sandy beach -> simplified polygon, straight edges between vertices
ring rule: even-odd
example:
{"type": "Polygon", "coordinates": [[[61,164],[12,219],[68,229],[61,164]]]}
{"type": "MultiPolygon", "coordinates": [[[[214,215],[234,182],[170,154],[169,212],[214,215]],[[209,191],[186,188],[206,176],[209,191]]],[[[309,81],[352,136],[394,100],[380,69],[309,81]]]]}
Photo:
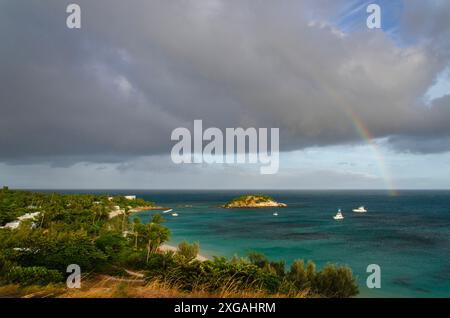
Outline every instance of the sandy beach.
{"type": "MultiPolygon", "coordinates": [[[[161,210],[165,208],[158,206],[154,207],[140,207],[128,210],[132,213],[140,212],[148,210],[161,210]]],[[[159,250],[163,252],[167,251],[171,251],[176,252],[178,247],[167,244],[162,244],[159,248],[159,250]]],[[[109,214],[109,219],[115,217],[124,213],[124,209],[113,209],[109,214]]],[[[205,261],[209,259],[209,258],[200,254],[198,254],[196,258],[197,260],[201,261],[205,261]]]]}
{"type": "MultiPolygon", "coordinates": [[[[128,211],[130,213],[135,213],[144,211],[157,210],[162,210],[166,209],[164,207],[156,206],[147,206],[143,207],[139,207],[133,208],[128,211]]],[[[109,213],[109,219],[110,219],[119,215],[121,215],[126,211],[123,209],[121,209],[117,207],[113,207],[113,208],[109,213]]]]}
{"type": "MultiPolygon", "coordinates": [[[[177,252],[177,247],[167,244],[162,244],[159,248],[159,250],[164,252],[169,251],[177,252]]],[[[200,254],[198,254],[196,258],[197,260],[201,261],[205,261],[211,259],[207,257],[200,254]]]]}
{"type": "Polygon", "coordinates": [[[163,210],[167,209],[165,207],[157,206],[145,206],[143,207],[139,207],[133,208],[129,210],[130,213],[139,212],[150,210],[163,210]]]}

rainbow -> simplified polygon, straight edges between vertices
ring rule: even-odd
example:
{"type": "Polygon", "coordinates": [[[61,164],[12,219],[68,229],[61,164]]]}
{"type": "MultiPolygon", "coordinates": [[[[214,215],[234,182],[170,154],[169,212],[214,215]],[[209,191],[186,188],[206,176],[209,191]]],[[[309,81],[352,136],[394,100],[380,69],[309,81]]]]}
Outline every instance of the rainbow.
{"type": "Polygon", "coordinates": [[[380,150],[378,145],[374,142],[374,138],[370,132],[370,131],[361,118],[349,107],[343,107],[346,114],[350,119],[356,131],[361,137],[370,147],[375,158],[378,164],[378,167],[383,178],[390,195],[393,196],[397,196],[398,192],[395,185],[382,153],[380,150]]]}
{"type": "MultiPolygon", "coordinates": [[[[365,142],[369,145],[376,160],[378,165],[379,170],[384,181],[386,187],[388,191],[390,196],[397,196],[398,192],[394,183],[387,165],[384,159],[383,155],[378,146],[374,141],[375,138],[372,135],[362,119],[353,111],[343,99],[341,95],[335,90],[331,87],[326,85],[322,85],[322,92],[328,94],[340,107],[345,113],[352,123],[356,131],[365,142]]],[[[320,79],[313,74],[314,79],[320,84],[320,79]]]]}

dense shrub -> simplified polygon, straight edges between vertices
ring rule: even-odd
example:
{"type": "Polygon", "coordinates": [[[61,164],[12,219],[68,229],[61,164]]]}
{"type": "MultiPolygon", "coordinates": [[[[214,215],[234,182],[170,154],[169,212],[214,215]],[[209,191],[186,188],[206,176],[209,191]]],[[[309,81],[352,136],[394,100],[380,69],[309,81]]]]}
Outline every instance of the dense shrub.
{"type": "Polygon", "coordinates": [[[234,259],[230,262],[224,258],[215,258],[211,261],[201,262],[195,260],[186,262],[186,258],[181,258],[172,254],[157,254],[152,257],[148,265],[148,278],[161,278],[172,283],[185,290],[189,291],[199,287],[205,288],[212,292],[225,288],[233,288],[237,290],[262,290],[268,293],[282,293],[288,295],[295,295],[300,292],[305,292],[311,295],[330,297],[350,297],[358,294],[358,287],[350,269],[346,267],[336,267],[328,264],[322,271],[316,272],[315,264],[309,260],[305,267],[304,260],[297,260],[292,264],[289,272],[285,271],[284,261],[271,262],[263,254],[251,253],[248,261],[234,259]]]}
{"type": "Polygon", "coordinates": [[[105,233],[101,235],[96,239],[95,243],[96,247],[106,255],[109,260],[114,260],[118,259],[122,252],[127,246],[127,241],[122,235],[112,232],[108,232],[110,233],[105,233]]]}
{"type": "Polygon", "coordinates": [[[227,288],[231,288],[235,290],[260,290],[270,293],[282,293],[288,295],[295,295],[302,291],[312,295],[328,297],[351,297],[358,293],[356,282],[349,268],[328,265],[321,271],[317,272],[314,263],[309,260],[305,267],[304,260],[297,260],[292,264],[289,272],[285,271],[284,261],[271,262],[263,254],[251,253],[248,261],[244,259],[239,260],[235,258],[230,261],[222,257],[202,262],[194,260],[186,261],[189,259],[172,253],[152,255],[147,266],[147,274],[149,278],[159,278],[174,284],[182,289],[190,291],[198,287],[213,292],[227,288]]]}
{"type": "Polygon", "coordinates": [[[267,266],[269,263],[269,262],[268,258],[264,255],[260,253],[256,252],[250,252],[247,257],[251,263],[259,267],[259,268],[263,268],[267,266]]]}
{"type": "Polygon", "coordinates": [[[43,266],[50,269],[55,269],[65,273],[68,264],[78,264],[84,272],[93,270],[105,264],[106,260],[105,254],[97,248],[91,238],[83,231],[72,232],[40,231],[35,230],[29,233],[29,236],[19,239],[15,245],[15,248],[7,251],[10,259],[22,266],[43,266]]]}
{"type": "MultiPolygon", "coordinates": [[[[144,250],[136,250],[126,249],[121,253],[121,257],[122,261],[121,264],[125,267],[130,269],[139,270],[147,269],[148,268],[147,264],[146,259],[147,252],[144,250]]],[[[154,255],[158,255],[156,254],[152,254],[151,257],[154,255]]]]}
{"type": "Polygon", "coordinates": [[[270,286],[272,282],[270,280],[270,274],[265,273],[260,269],[254,265],[244,261],[236,262],[230,262],[221,256],[220,258],[216,257],[211,261],[204,262],[199,264],[202,275],[206,281],[205,283],[210,285],[211,289],[215,290],[227,285],[232,285],[237,288],[244,289],[255,288],[253,289],[264,288],[265,285],[270,286]]]}
{"type": "Polygon", "coordinates": [[[186,261],[186,258],[182,258],[172,253],[167,253],[163,254],[156,254],[152,256],[148,265],[148,271],[147,273],[149,278],[159,278],[174,284],[184,290],[190,291],[198,287],[205,289],[211,292],[226,288],[238,290],[247,290],[251,289],[258,290],[262,289],[271,292],[277,292],[281,283],[281,279],[276,275],[269,273],[246,261],[235,261],[231,262],[222,257],[202,262],[196,260],[186,261]]]}
{"type": "Polygon", "coordinates": [[[50,270],[44,267],[36,266],[30,267],[26,267],[14,266],[9,271],[6,276],[6,280],[8,283],[25,285],[46,285],[52,283],[58,283],[63,281],[63,276],[59,271],[55,270],[50,270]]]}
{"type": "MultiPolygon", "coordinates": [[[[144,266],[147,271],[149,277],[155,278],[159,278],[164,280],[170,276],[172,271],[177,267],[176,260],[174,256],[174,252],[168,251],[169,252],[151,254],[149,258],[148,262],[146,262],[144,266]]],[[[177,275],[175,273],[172,278],[177,275]]]]}
{"type": "Polygon", "coordinates": [[[297,260],[292,263],[289,274],[288,273],[288,278],[292,283],[295,287],[296,289],[301,290],[308,290],[312,288],[310,279],[308,279],[305,268],[305,265],[303,260],[297,260]]]}
{"type": "Polygon", "coordinates": [[[6,279],[7,273],[9,272],[13,265],[13,263],[8,260],[4,255],[0,253],[0,282],[4,282],[6,279]]]}
{"type": "Polygon", "coordinates": [[[317,293],[323,296],[328,297],[337,297],[341,298],[354,296],[358,294],[358,288],[355,280],[350,269],[346,267],[337,267],[333,265],[327,265],[317,276],[316,281],[316,285],[317,293]]]}
{"type": "Polygon", "coordinates": [[[182,263],[183,262],[189,262],[193,260],[197,257],[200,248],[198,243],[196,242],[190,244],[186,241],[181,241],[183,242],[179,243],[178,248],[176,255],[181,258],[182,263]]]}

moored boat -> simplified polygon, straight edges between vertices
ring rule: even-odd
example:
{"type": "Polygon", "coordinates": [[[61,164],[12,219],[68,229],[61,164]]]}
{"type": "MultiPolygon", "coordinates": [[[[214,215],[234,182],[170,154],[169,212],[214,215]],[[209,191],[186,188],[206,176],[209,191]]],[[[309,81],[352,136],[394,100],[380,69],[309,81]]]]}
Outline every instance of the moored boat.
{"type": "Polygon", "coordinates": [[[364,206],[361,206],[355,209],[353,209],[353,212],[360,213],[366,213],[367,211],[364,206]]]}
{"type": "Polygon", "coordinates": [[[344,217],[341,211],[341,209],[339,209],[336,215],[332,217],[336,220],[340,220],[344,219],[344,217]]]}

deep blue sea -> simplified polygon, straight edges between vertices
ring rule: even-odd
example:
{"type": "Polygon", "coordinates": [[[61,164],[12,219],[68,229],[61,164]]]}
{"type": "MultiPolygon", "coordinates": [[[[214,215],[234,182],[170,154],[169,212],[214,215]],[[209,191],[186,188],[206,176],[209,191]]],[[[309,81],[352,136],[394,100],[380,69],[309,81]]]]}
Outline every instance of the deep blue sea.
{"type": "MultiPolygon", "coordinates": [[[[284,259],[288,265],[295,259],[312,259],[319,268],[330,262],[350,266],[357,277],[362,297],[450,297],[450,191],[400,191],[397,197],[383,191],[157,191],[109,191],[108,194],[134,194],[168,208],[174,209],[178,217],[166,214],[166,224],[172,231],[171,245],[183,240],[199,242],[203,255],[244,256],[250,251],[262,252],[272,259],[284,259]],[[287,208],[243,209],[223,209],[219,206],[236,196],[247,193],[263,193],[271,196],[277,201],[289,204],[287,208]],[[369,264],[378,264],[381,268],[381,289],[369,289],[366,285],[366,269],[369,264]],[[338,208],[342,209],[345,219],[340,222],[332,219],[338,208]],[[364,204],[368,212],[363,214],[353,213],[352,209],[364,204]],[[276,211],[278,216],[272,215],[276,211]]],[[[146,221],[155,211],[133,214],[146,221]]]]}

